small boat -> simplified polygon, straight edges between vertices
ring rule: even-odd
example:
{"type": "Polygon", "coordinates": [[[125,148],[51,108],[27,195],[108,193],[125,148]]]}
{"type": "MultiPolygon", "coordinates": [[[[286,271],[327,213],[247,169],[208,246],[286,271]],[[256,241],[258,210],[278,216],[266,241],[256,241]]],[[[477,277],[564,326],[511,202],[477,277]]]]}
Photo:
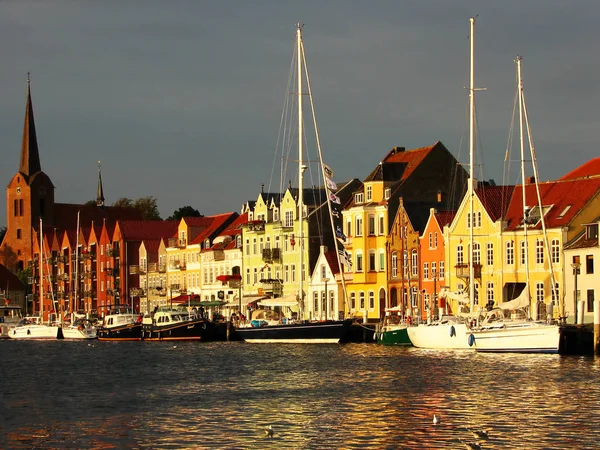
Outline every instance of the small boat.
{"type": "Polygon", "coordinates": [[[97,335],[99,340],[114,341],[121,341],[125,340],[132,341],[136,341],[141,340],[142,328],[142,315],[133,312],[128,306],[117,306],[109,311],[103,320],[102,325],[97,328],[97,335]]]}
{"type": "Polygon", "coordinates": [[[216,324],[199,314],[182,310],[176,310],[172,309],[162,310],[159,309],[150,316],[144,317],[143,321],[142,336],[142,340],[152,341],[167,340],[200,340],[202,341],[215,340],[216,332],[216,324]]]}
{"type": "Polygon", "coordinates": [[[0,339],[4,339],[9,338],[9,329],[19,324],[23,320],[22,311],[20,307],[16,305],[7,304],[0,306],[0,339]]]}
{"type": "Polygon", "coordinates": [[[62,331],[64,339],[97,339],[97,327],[93,325],[91,321],[84,318],[80,318],[71,323],[67,324],[63,324],[62,331]]]}
{"type": "Polygon", "coordinates": [[[407,330],[411,322],[403,321],[399,314],[402,307],[396,306],[397,307],[386,308],[385,311],[386,314],[382,323],[375,334],[376,343],[386,345],[408,346],[412,345],[407,330]]]}
{"type": "Polygon", "coordinates": [[[428,323],[422,323],[416,326],[407,327],[407,333],[412,345],[419,348],[453,350],[473,350],[469,344],[469,334],[470,330],[467,324],[468,320],[459,316],[443,316],[438,320],[428,323]]]}
{"type": "Polygon", "coordinates": [[[8,337],[12,339],[63,339],[62,329],[60,326],[52,324],[47,324],[43,323],[40,317],[34,316],[27,316],[20,323],[13,327],[10,327],[8,331],[8,337]]]}

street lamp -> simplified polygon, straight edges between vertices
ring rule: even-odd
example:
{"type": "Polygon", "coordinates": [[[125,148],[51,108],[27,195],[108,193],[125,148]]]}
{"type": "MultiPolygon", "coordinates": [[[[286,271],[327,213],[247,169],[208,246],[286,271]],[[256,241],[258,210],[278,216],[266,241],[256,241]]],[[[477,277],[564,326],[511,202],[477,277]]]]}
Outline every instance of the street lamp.
{"type": "Polygon", "coordinates": [[[574,277],[574,312],[575,316],[574,323],[577,324],[578,318],[577,310],[578,298],[578,285],[577,287],[578,276],[580,272],[580,268],[581,264],[578,262],[576,262],[572,264],[572,265],[574,277]]]}

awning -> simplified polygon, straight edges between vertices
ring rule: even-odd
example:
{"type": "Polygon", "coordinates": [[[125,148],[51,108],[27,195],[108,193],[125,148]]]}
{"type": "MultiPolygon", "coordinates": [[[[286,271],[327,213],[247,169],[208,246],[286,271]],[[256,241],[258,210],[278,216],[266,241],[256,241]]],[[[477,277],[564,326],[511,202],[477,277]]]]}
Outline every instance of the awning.
{"type": "Polygon", "coordinates": [[[298,305],[298,301],[295,294],[277,298],[270,298],[262,300],[258,304],[261,306],[266,306],[270,307],[279,306],[285,306],[289,307],[298,305]]]}
{"type": "Polygon", "coordinates": [[[224,301],[220,301],[216,300],[218,301],[201,301],[199,304],[202,306],[206,307],[210,307],[221,306],[225,304],[225,302],[224,301]]]}
{"type": "Polygon", "coordinates": [[[173,304],[180,304],[199,301],[201,295],[197,294],[182,294],[178,296],[173,298],[172,301],[173,304]]]}
{"type": "Polygon", "coordinates": [[[233,301],[226,303],[223,305],[222,306],[229,308],[235,307],[239,307],[239,301],[233,301]]]}

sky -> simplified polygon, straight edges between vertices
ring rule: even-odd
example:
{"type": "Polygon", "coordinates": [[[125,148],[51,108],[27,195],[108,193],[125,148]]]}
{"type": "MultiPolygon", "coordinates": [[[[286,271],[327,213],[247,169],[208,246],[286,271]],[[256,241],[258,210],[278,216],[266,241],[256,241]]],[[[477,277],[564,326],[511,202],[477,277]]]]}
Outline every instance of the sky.
{"type": "MultiPolygon", "coordinates": [[[[240,210],[242,203],[256,199],[263,184],[270,185],[297,24],[303,24],[303,37],[323,153],[337,180],[365,178],[392,147],[419,148],[440,141],[464,164],[468,156],[469,18],[477,16],[474,39],[475,77],[477,111],[477,176],[500,184],[520,182],[506,177],[505,154],[511,135],[516,79],[515,56],[522,55],[523,82],[540,179],[551,181],[598,155],[600,106],[600,2],[549,0],[487,2],[473,1],[326,0],[297,2],[273,0],[184,1],[180,0],[54,1],[8,0],[0,1],[0,179],[7,184],[18,169],[26,95],[27,73],[31,72],[31,86],[42,169],[54,182],[56,202],[81,204],[96,198],[98,163],[100,159],[107,205],[121,198],[155,197],[163,219],[187,204],[207,215],[240,210]]],[[[0,205],[0,226],[6,225],[6,205],[0,205]]],[[[518,172],[517,156],[511,158],[512,173],[518,172]]],[[[518,140],[511,143],[511,155],[518,150],[518,140]]]]}

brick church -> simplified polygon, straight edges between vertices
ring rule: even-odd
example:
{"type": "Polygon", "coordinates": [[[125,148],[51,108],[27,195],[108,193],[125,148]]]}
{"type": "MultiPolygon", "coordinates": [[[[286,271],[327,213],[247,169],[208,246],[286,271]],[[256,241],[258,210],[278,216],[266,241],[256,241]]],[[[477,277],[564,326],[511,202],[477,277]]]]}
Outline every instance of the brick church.
{"type": "Polygon", "coordinates": [[[98,175],[97,199],[95,204],[68,204],[55,202],[55,187],[50,178],[42,169],[40,154],[36,132],[30,82],[28,78],[27,85],[27,93],[20,160],[18,170],[6,187],[6,212],[7,228],[5,237],[0,246],[0,263],[12,271],[22,270],[30,264],[35,254],[39,254],[38,233],[42,225],[44,234],[49,233],[75,232],[77,228],[77,218],[79,212],[80,227],[90,227],[108,222],[113,223],[118,220],[141,220],[141,213],[133,208],[105,207],[100,169],[98,175]]]}

